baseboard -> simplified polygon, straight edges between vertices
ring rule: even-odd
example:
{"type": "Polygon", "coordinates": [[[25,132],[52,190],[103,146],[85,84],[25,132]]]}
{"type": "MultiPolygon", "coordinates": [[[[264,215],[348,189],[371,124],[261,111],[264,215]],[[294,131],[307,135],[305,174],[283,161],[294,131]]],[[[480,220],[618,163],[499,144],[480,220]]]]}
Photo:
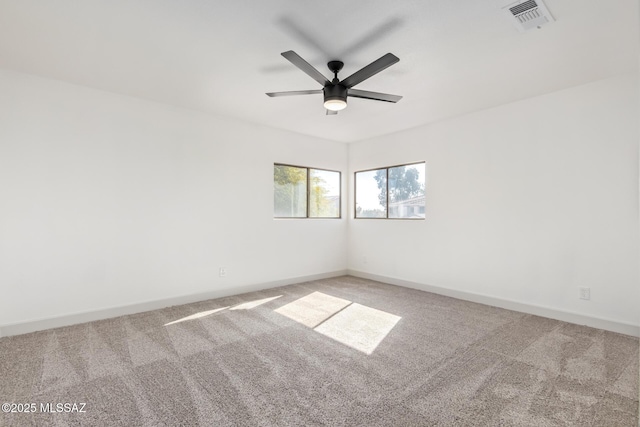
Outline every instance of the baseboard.
{"type": "Polygon", "coordinates": [[[346,269],[330,272],[284,279],[280,280],[222,289],[204,293],[193,294],[146,302],[91,311],[79,312],[55,317],[38,319],[10,324],[0,325],[0,338],[9,336],[18,335],[55,328],[132,314],[178,305],[241,294],[304,282],[342,276],[347,274],[346,269]]]}
{"type": "Polygon", "coordinates": [[[420,290],[464,300],[540,316],[610,331],[632,336],[640,337],[640,325],[622,322],[608,319],[598,318],[552,308],[528,304],[505,299],[462,291],[413,282],[401,279],[378,275],[355,270],[348,270],[349,275],[404,287],[420,290]]]}

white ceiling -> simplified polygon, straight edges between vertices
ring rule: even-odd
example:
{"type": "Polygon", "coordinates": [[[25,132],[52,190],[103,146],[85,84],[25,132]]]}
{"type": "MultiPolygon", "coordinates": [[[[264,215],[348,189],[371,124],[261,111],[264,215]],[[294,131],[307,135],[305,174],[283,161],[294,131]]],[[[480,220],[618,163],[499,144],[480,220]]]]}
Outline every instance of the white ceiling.
{"type": "Polygon", "coordinates": [[[0,68],[15,70],[123,94],[237,118],[282,129],[338,141],[351,142],[398,131],[466,113],[624,73],[638,70],[638,0],[545,0],[546,5],[557,21],[537,30],[519,33],[501,7],[511,0],[362,0],[340,1],[232,0],[0,0],[0,68]],[[390,51],[401,61],[356,88],[405,96],[398,104],[350,98],[348,108],[336,116],[325,116],[321,95],[269,98],[264,92],[322,88],[313,80],[279,55],[292,49],[329,77],[326,61],[333,59],[345,61],[342,79],[390,51]]]}

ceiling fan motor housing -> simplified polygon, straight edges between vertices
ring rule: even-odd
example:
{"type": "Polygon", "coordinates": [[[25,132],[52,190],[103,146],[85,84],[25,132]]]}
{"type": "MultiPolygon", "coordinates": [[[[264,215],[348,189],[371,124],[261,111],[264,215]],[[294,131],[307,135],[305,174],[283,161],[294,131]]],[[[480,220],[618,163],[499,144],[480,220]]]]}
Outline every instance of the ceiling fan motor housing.
{"type": "Polygon", "coordinates": [[[329,84],[324,87],[324,99],[325,103],[328,101],[343,101],[346,105],[347,99],[347,88],[340,84],[329,84]]]}

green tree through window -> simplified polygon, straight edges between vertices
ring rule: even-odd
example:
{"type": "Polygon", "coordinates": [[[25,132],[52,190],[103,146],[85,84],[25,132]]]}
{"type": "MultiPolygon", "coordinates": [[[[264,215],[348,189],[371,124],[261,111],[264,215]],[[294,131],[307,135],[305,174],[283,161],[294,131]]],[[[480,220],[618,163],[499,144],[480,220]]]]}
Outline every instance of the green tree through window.
{"type": "Polygon", "coordinates": [[[356,200],[355,213],[355,218],[421,219],[425,218],[425,162],[417,163],[357,172],[355,174],[356,200]]]}
{"type": "Polygon", "coordinates": [[[274,164],[274,217],[285,218],[340,218],[340,172],[279,164],[274,164]]]}
{"type": "MultiPolygon", "coordinates": [[[[420,181],[420,175],[418,169],[414,167],[403,166],[388,168],[389,203],[397,202],[423,195],[425,191],[424,180],[420,181]]],[[[387,182],[386,173],[387,169],[381,169],[376,171],[375,178],[380,192],[378,196],[381,204],[385,205],[387,196],[387,182]]]]}
{"type": "Polygon", "coordinates": [[[307,173],[307,169],[303,168],[281,165],[274,165],[274,216],[279,217],[306,217],[307,210],[306,201],[307,173]]]}

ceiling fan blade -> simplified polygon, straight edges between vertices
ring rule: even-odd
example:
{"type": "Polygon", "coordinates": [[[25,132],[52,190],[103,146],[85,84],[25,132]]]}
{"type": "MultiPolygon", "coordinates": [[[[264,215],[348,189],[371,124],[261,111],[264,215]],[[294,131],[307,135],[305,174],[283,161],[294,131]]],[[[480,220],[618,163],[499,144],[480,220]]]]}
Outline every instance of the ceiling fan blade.
{"type": "Polygon", "coordinates": [[[337,115],[338,113],[338,111],[334,111],[332,110],[326,109],[326,115],[337,115]]]}
{"type": "Polygon", "coordinates": [[[356,72],[339,83],[348,88],[352,87],[380,72],[399,61],[399,58],[389,52],[387,54],[356,72]]]}
{"type": "Polygon", "coordinates": [[[280,54],[284,57],[297,67],[307,74],[323,86],[323,87],[331,82],[321,73],[296,53],[293,51],[288,51],[280,54]]]}
{"type": "Polygon", "coordinates": [[[376,92],[367,91],[355,89],[348,89],[348,97],[352,97],[382,101],[395,103],[402,99],[402,96],[388,94],[376,92]]]}
{"type": "Polygon", "coordinates": [[[274,92],[265,94],[269,96],[272,97],[286,96],[299,95],[320,94],[324,92],[323,91],[322,88],[318,90],[312,90],[294,91],[274,92]]]}

